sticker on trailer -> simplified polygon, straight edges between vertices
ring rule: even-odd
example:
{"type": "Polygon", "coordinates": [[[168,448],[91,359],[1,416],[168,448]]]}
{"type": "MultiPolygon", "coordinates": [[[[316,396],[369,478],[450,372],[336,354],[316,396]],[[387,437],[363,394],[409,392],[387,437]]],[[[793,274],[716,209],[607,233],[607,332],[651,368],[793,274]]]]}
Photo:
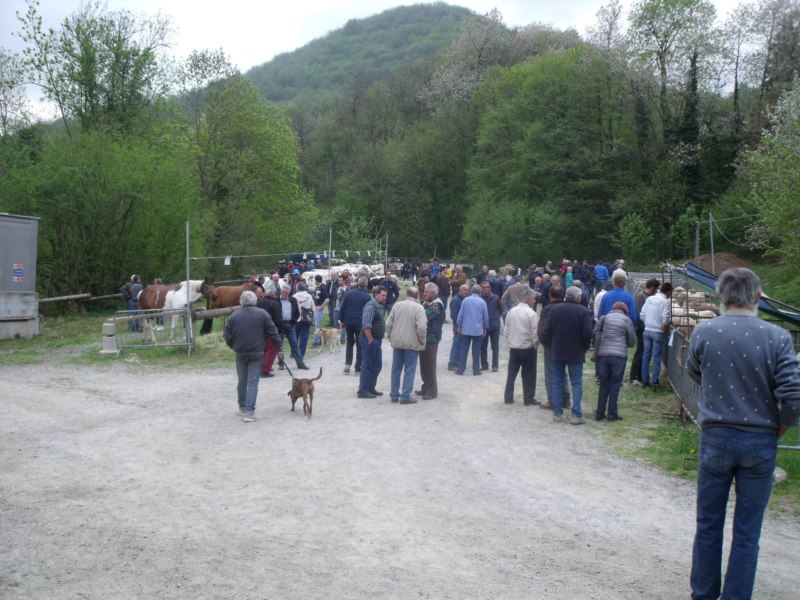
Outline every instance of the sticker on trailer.
{"type": "Polygon", "coordinates": [[[12,279],[13,282],[24,282],[24,264],[13,264],[12,279]]]}

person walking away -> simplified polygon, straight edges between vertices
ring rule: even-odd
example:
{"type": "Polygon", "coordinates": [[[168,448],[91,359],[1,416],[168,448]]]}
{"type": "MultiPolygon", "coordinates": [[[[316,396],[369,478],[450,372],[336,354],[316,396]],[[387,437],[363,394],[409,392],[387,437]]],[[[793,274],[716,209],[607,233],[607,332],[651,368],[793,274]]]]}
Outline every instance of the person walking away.
{"type": "Polygon", "coordinates": [[[491,368],[493,373],[499,371],[499,338],[501,326],[501,317],[502,309],[500,303],[500,298],[492,292],[490,281],[484,281],[481,285],[481,296],[486,304],[489,317],[489,324],[487,335],[482,338],[481,345],[481,370],[489,370],[488,353],[489,342],[491,342],[492,356],[492,361],[491,368]]]}
{"type": "Polygon", "coordinates": [[[357,396],[361,398],[374,398],[384,394],[376,390],[377,380],[382,368],[382,356],[381,345],[385,332],[385,310],[384,303],[386,299],[386,289],[379,285],[373,288],[372,297],[369,302],[365,305],[362,313],[361,330],[359,337],[359,343],[362,348],[362,361],[359,385],[357,396]]]}
{"type": "Polygon", "coordinates": [[[614,287],[603,296],[600,302],[600,306],[597,312],[597,320],[610,312],[613,305],[617,302],[624,302],[628,308],[628,316],[632,321],[633,325],[636,326],[639,316],[636,312],[636,308],[634,299],[632,295],[626,291],[628,277],[625,271],[618,269],[612,273],[611,280],[614,287]]]}
{"type": "Polygon", "coordinates": [[[361,331],[362,316],[363,308],[371,299],[367,289],[369,280],[365,277],[360,277],[353,288],[344,297],[340,311],[340,326],[346,330],[347,340],[345,359],[344,373],[349,375],[353,359],[353,354],[355,346],[355,373],[360,373],[362,364],[362,348],[358,341],[361,331]]]}
{"type": "Polygon", "coordinates": [[[302,364],[304,362],[311,325],[314,323],[315,316],[315,310],[313,298],[309,292],[305,282],[302,281],[297,284],[293,297],[297,302],[300,314],[295,326],[298,350],[302,364]]]}
{"type": "Polygon", "coordinates": [[[592,313],[579,303],[580,291],[574,287],[566,289],[566,301],[554,304],[550,310],[549,319],[544,320],[540,333],[541,342],[551,344],[552,360],[552,406],[554,422],[562,422],[562,408],[561,403],[562,391],[566,384],[565,372],[568,372],[572,390],[572,415],[569,422],[574,425],[584,424],[581,411],[583,366],[586,351],[590,346],[592,335],[592,313]]]}
{"type": "Polygon", "coordinates": [[[346,330],[341,324],[341,309],[344,298],[349,288],[345,284],[343,277],[339,276],[336,282],[335,292],[332,296],[333,315],[331,322],[332,327],[335,327],[340,330],[340,341],[342,344],[346,343],[346,330]]]}
{"type": "Polygon", "coordinates": [[[453,328],[453,336],[447,369],[450,371],[456,371],[458,367],[460,348],[460,341],[461,337],[458,331],[457,319],[463,300],[469,293],[469,286],[463,283],[459,288],[457,293],[453,295],[450,304],[450,311],[453,328]]]}
{"type": "MultiPolygon", "coordinates": [[[[143,288],[141,281],[141,277],[138,275],[133,275],[129,290],[128,310],[133,311],[132,314],[136,314],[140,309],[138,298],[143,288]]],[[[134,320],[130,322],[131,330],[139,332],[143,331],[142,320],[134,320]]]]}
{"type": "Polygon", "coordinates": [[[623,302],[618,302],[613,305],[610,313],[601,318],[596,327],[596,331],[600,331],[599,345],[596,351],[597,355],[596,370],[599,380],[598,402],[595,417],[595,421],[601,421],[606,418],[606,405],[608,405],[608,421],[617,421],[622,419],[618,411],[618,396],[624,376],[628,353],[628,349],[636,344],[636,335],[634,327],[627,314],[627,305],[623,302]]]}
{"type": "MultiPolygon", "coordinates": [[[[628,383],[631,385],[637,386],[642,384],[642,362],[644,346],[643,335],[645,326],[644,319],[640,317],[637,321],[635,329],[637,338],[636,350],[632,360],[628,383]]],[[[637,293],[635,299],[635,303],[637,314],[641,316],[641,312],[646,299],[657,292],[660,284],[659,280],[653,278],[648,280],[645,284],[645,288],[637,293]]]]}
{"type": "MultiPolygon", "coordinates": [[[[259,374],[268,338],[278,347],[281,341],[277,328],[266,311],[256,307],[257,297],[254,292],[247,290],[240,295],[241,308],[235,312],[228,318],[223,335],[227,346],[236,352],[237,386],[237,395],[240,414],[245,422],[252,422],[256,420],[255,409],[259,380],[259,374]]],[[[278,358],[283,360],[283,352],[278,352],[278,358]]]]}
{"type": "Polygon", "coordinates": [[[425,348],[427,321],[424,308],[418,303],[418,289],[413,286],[407,289],[405,299],[396,304],[386,320],[386,335],[393,350],[391,377],[390,396],[391,401],[403,404],[408,404],[417,402],[412,396],[419,352],[425,348]]]}
{"type": "Polygon", "coordinates": [[[535,310],[537,292],[532,289],[528,289],[522,293],[522,301],[508,312],[506,319],[504,332],[509,346],[509,356],[508,369],[504,397],[505,404],[514,404],[514,388],[517,375],[521,369],[522,373],[523,395],[524,406],[531,406],[540,404],[535,398],[537,366],[537,350],[539,345],[538,334],[538,316],[535,310]]]}
{"type": "Polygon", "coordinates": [[[750,269],[734,268],[723,271],[715,286],[721,300],[722,315],[695,327],[691,336],[686,368],[688,376],[700,385],[701,393],[697,422],[701,429],[697,490],[697,514],[690,583],[693,600],[717,599],[750,598],[754,584],[763,516],[770,496],[777,452],[777,441],[788,428],[797,424],[800,413],[800,375],[791,337],[786,330],[759,319],[757,307],[762,294],[759,278],[750,269]],[[724,583],[721,576],[723,539],[730,487],[735,482],[736,493],[731,546],[724,583]]]}
{"type": "Polygon", "coordinates": [[[480,297],[481,287],[477,284],[472,286],[471,295],[465,298],[462,302],[457,321],[460,340],[459,365],[455,373],[464,376],[470,345],[472,346],[472,363],[474,376],[481,375],[480,368],[480,346],[482,339],[487,333],[489,325],[488,312],[485,301],[480,297]]]}
{"type": "Polygon", "coordinates": [[[661,360],[664,343],[664,337],[669,328],[671,309],[671,300],[672,286],[670,282],[664,282],[661,286],[659,292],[647,298],[642,308],[641,319],[644,323],[642,365],[641,370],[643,387],[658,386],[660,382],[661,360]],[[650,366],[651,358],[653,364],[651,371],[650,366]]]}
{"type": "Polygon", "coordinates": [[[431,400],[438,397],[438,387],[436,369],[438,346],[441,339],[444,320],[444,308],[442,300],[438,295],[438,285],[429,282],[425,287],[423,308],[426,316],[426,333],[425,346],[419,354],[422,386],[416,393],[422,396],[424,400],[431,400]]]}
{"type": "MultiPolygon", "coordinates": [[[[553,369],[552,348],[549,340],[543,338],[542,332],[549,320],[552,309],[551,307],[563,302],[564,292],[562,288],[550,286],[548,289],[549,298],[548,303],[541,311],[539,320],[537,333],[543,353],[543,365],[545,373],[545,388],[547,397],[546,402],[540,405],[540,408],[552,410],[553,406],[553,369]]],[[[565,385],[562,389],[561,400],[561,406],[565,409],[571,407],[571,399],[568,388],[565,385]]]]}

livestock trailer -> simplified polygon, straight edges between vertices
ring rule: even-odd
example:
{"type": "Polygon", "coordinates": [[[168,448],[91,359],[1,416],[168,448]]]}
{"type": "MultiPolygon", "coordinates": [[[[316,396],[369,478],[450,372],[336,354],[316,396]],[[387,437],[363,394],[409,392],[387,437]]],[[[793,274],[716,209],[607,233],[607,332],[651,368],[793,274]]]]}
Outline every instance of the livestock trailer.
{"type": "Polygon", "coordinates": [[[0,213],[0,340],[20,337],[29,338],[39,333],[38,305],[38,296],[35,290],[38,228],[38,218],[0,213]]]}

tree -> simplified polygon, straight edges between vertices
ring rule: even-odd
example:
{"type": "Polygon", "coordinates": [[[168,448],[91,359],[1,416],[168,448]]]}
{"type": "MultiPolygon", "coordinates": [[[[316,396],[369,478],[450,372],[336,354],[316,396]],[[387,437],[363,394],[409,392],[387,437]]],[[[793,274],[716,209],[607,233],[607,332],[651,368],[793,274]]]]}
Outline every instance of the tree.
{"type": "Polygon", "coordinates": [[[23,85],[24,79],[24,69],[22,63],[17,56],[9,54],[0,47],[0,138],[4,138],[29,123],[30,118],[27,106],[27,99],[23,85]]]}
{"type": "Polygon", "coordinates": [[[171,21],[160,15],[136,18],[128,11],[109,12],[98,0],[88,2],[62,22],[60,30],[44,30],[42,19],[37,10],[38,2],[27,0],[28,7],[24,15],[17,13],[22,29],[20,36],[28,45],[24,51],[25,63],[32,81],[41,86],[46,98],[55,102],[69,134],[73,117],[85,132],[102,126],[131,131],[137,120],[165,92],[167,84],[158,64],[158,53],[167,47],[172,30],[171,21]]]}

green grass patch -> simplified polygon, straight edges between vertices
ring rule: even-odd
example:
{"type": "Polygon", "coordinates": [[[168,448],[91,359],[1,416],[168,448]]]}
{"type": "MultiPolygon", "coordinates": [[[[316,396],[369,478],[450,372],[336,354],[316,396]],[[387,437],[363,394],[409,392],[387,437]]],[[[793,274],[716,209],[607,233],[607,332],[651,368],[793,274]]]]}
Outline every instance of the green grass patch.
{"type": "MultiPolygon", "coordinates": [[[[668,388],[651,389],[623,386],[619,400],[619,413],[625,417],[623,421],[610,424],[604,429],[602,435],[618,454],[634,460],[642,460],[672,475],[696,481],[700,431],[692,421],[683,422],[671,417],[677,415],[680,406],[678,397],[668,388]]],[[[774,487],[770,505],[773,510],[800,516],[800,451],[790,450],[778,450],[777,465],[788,473],[786,481],[774,487]]],[[[584,380],[584,412],[590,416],[596,406],[598,388],[593,378],[584,380]]],[[[792,428],[780,442],[784,445],[800,445],[800,440],[797,428],[792,428]]]]}

